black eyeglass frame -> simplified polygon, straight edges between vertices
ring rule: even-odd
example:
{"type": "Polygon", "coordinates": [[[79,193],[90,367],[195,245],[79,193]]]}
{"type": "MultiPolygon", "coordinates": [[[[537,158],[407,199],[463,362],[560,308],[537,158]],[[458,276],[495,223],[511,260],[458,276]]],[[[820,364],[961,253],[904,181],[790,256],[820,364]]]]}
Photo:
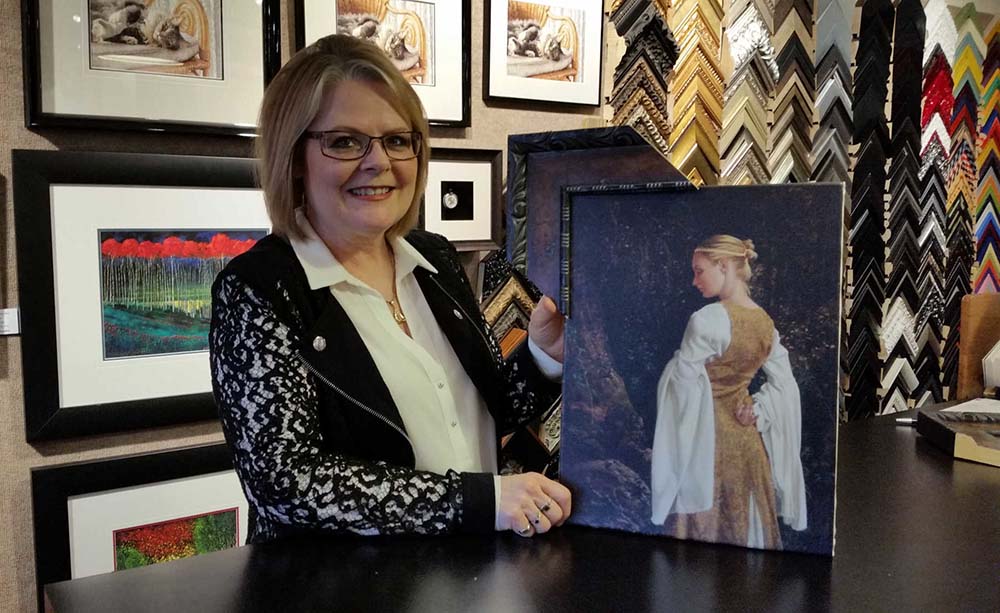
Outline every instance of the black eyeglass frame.
{"type": "Polygon", "coordinates": [[[371,136],[363,133],[344,130],[329,130],[325,131],[307,131],[302,134],[305,138],[321,140],[329,134],[344,134],[368,139],[367,144],[359,156],[348,158],[331,156],[320,142],[321,153],[326,157],[342,161],[353,161],[362,159],[370,153],[372,144],[376,140],[380,141],[383,150],[388,158],[394,161],[405,161],[413,159],[419,156],[423,145],[422,143],[423,135],[418,131],[410,131],[396,132],[379,136],[371,136]],[[409,134],[411,139],[413,152],[411,156],[403,158],[395,157],[385,145],[384,138],[409,134]]]}

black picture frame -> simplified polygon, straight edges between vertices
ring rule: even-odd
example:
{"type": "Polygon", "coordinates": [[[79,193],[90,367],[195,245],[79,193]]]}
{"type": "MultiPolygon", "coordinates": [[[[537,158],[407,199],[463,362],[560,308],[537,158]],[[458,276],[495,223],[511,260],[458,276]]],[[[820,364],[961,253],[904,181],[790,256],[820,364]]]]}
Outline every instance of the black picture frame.
{"type": "MultiPolygon", "coordinates": [[[[53,2],[57,0],[21,0],[22,28],[22,55],[24,86],[25,126],[30,129],[63,128],[103,129],[160,132],[255,136],[256,127],[245,122],[206,122],[195,119],[188,121],[101,114],[100,104],[95,104],[89,113],[60,113],[45,109],[43,90],[44,84],[42,61],[42,24],[40,2],[53,2]]],[[[262,0],[257,3],[261,12],[262,40],[261,74],[263,80],[260,94],[281,66],[280,0],[262,0]]],[[[198,105],[187,104],[186,108],[198,108],[198,105]]],[[[155,98],[162,96],[158,93],[149,95],[155,98]]],[[[51,49],[47,51],[54,56],[56,52],[51,49]]],[[[252,118],[256,123],[256,108],[252,118]]],[[[184,109],[183,103],[176,105],[184,109]]],[[[81,10],[79,6],[72,10],[81,10]]]]}
{"type": "Polygon", "coordinates": [[[47,467],[38,467],[31,470],[31,498],[33,513],[35,571],[39,610],[44,611],[44,585],[71,579],[70,531],[68,501],[70,497],[209,474],[233,469],[232,455],[225,444],[213,444],[106,460],[100,460],[47,467]]]}
{"type": "Polygon", "coordinates": [[[515,269],[526,275],[546,295],[554,297],[559,294],[560,218],[561,189],[569,185],[594,183],[595,179],[607,183],[623,183],[657,181],[687,181],[686,177],[675,168],[631,126],[615,127],[512,135],[508,137],[506,212],[506,248],[508,257],[515,269]]]}
{"type": "Polygon", "coordinates": [[[51,187],[58,185],[91,185],[212,188],[255,188],[254,160],[247,158],[118,153],[14,150],[12,154],[15,232],[16,232],[26,437],[29,442],[169,425],[216,418],[215,404],[211,392],[64,407],[61,402],[56,312],[56,280],[52,240],[51,187]]]}
{"type": "MultiPolygon", "coordinates": [[[[575,47],[559,51],[569,64],[565,66],[558,62],[552,69],[540,68],[509,68],[510,57],[522,56],[524,62],[542,62],[546,59],[538,56],[548,51],[537,47],[530,50],[509,52],[521,36],[511,36],[509,23],[512,0],[484,0],[484,36],[483,99],[488,102],[531,101],[578,107],[597,107],[601,106],[602,70],[604,39],[604,13],[602,0],[578,0],[553,6],[548,3],[513,2],[527,9],[544,10],[544,15],[540,20],[537,15],[526,14],[522,17],[540,26],[543,33],[550,32],[566,47],[568,38],[575,47]],[[577,12],[584,17],[583,32],[577,20],[562,16],[550,18],[552,8],[577,12]],[[509,71],[523,69],[536,73],[520,75],[509,71]],[[507,18],[501,19],[506,12],[507,18]]],[[[532,43],[540,42],[540,35],[532,43]]]]}
{"type": "MultiPolygon", "coordinates": [[[[460,95],[460,112],[443,112],[431,99],[421,98],[428,116],[428,121],[431,126],[455,128],[468,128],[471,124],[471,0],[459,0],[461,14],[458,18],[461,34],[461,46],[459,54],[461,63],[460,72],[460,91],[445,95],[460,95]]],[[[336,0],[295,0],[294,6],[295,40],[295,49],[300,50],[311,42],[306,33],[307,24],[317,21],[310,13],[313,6],[323,6],[327,11],[331,5],[336,9],[336,0]]],[[[334,30],[322,32],[322,35],[333,34],[334,30]]],[[[421,93],[420,88],[416,88],[419,97],[421,93]]],[[[452,30],[447,30],[448,34],[453,34],[452,30]]]]}
{"type": "MultiPolygon", "coordinates": [[[[490,149],[432,148],[431,153],[428,178],[420,224],[422,228],[441,234],[450,240],[458,251],[484,251],[500,249],[502,244],[502,205],[501,201],[502,185],[502,151],[490,149]],[[428,207],[438,200],[435,183],[452,179],[453,175],[448,174],[450,170],[459,168],[466,164],[483,167],[477,174],[485,181],[488,173],[489,192],[488,209],[489,221],[487,234],[469,237],[452,233],[449,228],[455,225],[455,221],[435,219],[428,207]]],[[[486,207],[477,203],[475,210],[480,216],[486,207]]]]}

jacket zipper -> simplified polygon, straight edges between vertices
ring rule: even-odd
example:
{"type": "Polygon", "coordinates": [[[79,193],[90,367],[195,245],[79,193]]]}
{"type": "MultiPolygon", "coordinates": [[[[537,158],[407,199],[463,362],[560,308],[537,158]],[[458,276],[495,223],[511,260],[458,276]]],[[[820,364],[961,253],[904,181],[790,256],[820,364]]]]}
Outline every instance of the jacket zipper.
{"type": "Polygon", "coordinates": [[[296,352],[296,357],[305,365],[307,369],[328,386],[349,401],[358,407],[384,423],[399,433],[410,445],[411,449],[415,446],[404,431],[385,417],[345,392],[331,381],[302,356],[301,352],[296,352]]]}
{"type": "Polygon", "coordinates": [[[494,353],[493,348],[485,336],[483,332],[462,306],[437,280],[434,276],[430,276],[430,278],[439,288],[450,299],[469,321],[471,325],[475,328],[485,345],[491,355],[494,353]]]}

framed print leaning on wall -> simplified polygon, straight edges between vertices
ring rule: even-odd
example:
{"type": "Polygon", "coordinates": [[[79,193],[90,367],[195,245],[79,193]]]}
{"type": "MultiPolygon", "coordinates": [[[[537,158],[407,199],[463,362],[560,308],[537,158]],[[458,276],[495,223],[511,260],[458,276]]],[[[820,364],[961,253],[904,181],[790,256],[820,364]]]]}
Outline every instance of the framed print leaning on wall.
{"type": "Polygon", "coordinates": [[[603,45],[603,3],[599,0],[485,0],[484,99],[518,99],[600,106],[601,60],[603,45]]]}
{"type": "Polygon", "coordinates": [[[434,148],[431,152],[422,215],[422,228],[446,236],[459,251],[490,250],[499,249],[502,215],[500,200],[501,182],[501,150],[454,149],[434,148]]]}
{"type": "Polygon", "coordinates": [[[470,28],[471,12],[469,0],[296,0],[296,47],[301,48],[326,35],[340,33],[367,40],[380,47],[413,87],[424,106],[431,125],[465,127],[470,126],[470,28]]]}
{"type": "Polygon", "coordinates": [[[122,0],[22,0],[26,123],[29,128],[82,127],[253,135],[265,85],[280,67],[279,0],[147,0],[133,3],[122,0]]]}
{"type": "Polygon", "coordinates": [[[247,532],[247,504],[232,464],[232,457],[225,443],[121,458],[31,469],[31,480],[35,551],[35,565],[40,609],[44,584],[148,565],[244,545],[247,532]]]}
{"type": "Polygon", "coordinates": [[[261,192],[254,187],[252,159],[170,155],[29,151],[13,151],[15,225],[22,338],[26,432],[29,441],[171,424],[216,417],[208,368],[207,335],[210,312],[210,286],[218,270],[268,232],[270,227],[261,192]]]}

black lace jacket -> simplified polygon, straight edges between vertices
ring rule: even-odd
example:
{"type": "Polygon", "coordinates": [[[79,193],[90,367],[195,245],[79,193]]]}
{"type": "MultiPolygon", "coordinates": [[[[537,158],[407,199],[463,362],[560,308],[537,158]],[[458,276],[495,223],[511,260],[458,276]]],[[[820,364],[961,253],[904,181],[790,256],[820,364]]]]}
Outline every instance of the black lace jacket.
{"type": "MultiPolygon", "coordinates": [[[[249,543],[307,531],[350,532],[362,534],[431,533],[492,530],[495,523],[493,475],[450,471],[444,475],[414,469],[413,451],[396,406],[360,336],[327,287],[312,291],[289,243],[272,234],[231,262],[214,283],[210,348],[213,388],[225,436],[250,507],[249,543]]],[[[443,237],[415,230],[406,237],[439,271],[437,275],[418,267],[414,273],[436,319],[495,419],[499,436],[545,409],[558,394],[558,387],[541,377],[526,348],[505,362],[485,324],[453,247],[443,237]]]]}

